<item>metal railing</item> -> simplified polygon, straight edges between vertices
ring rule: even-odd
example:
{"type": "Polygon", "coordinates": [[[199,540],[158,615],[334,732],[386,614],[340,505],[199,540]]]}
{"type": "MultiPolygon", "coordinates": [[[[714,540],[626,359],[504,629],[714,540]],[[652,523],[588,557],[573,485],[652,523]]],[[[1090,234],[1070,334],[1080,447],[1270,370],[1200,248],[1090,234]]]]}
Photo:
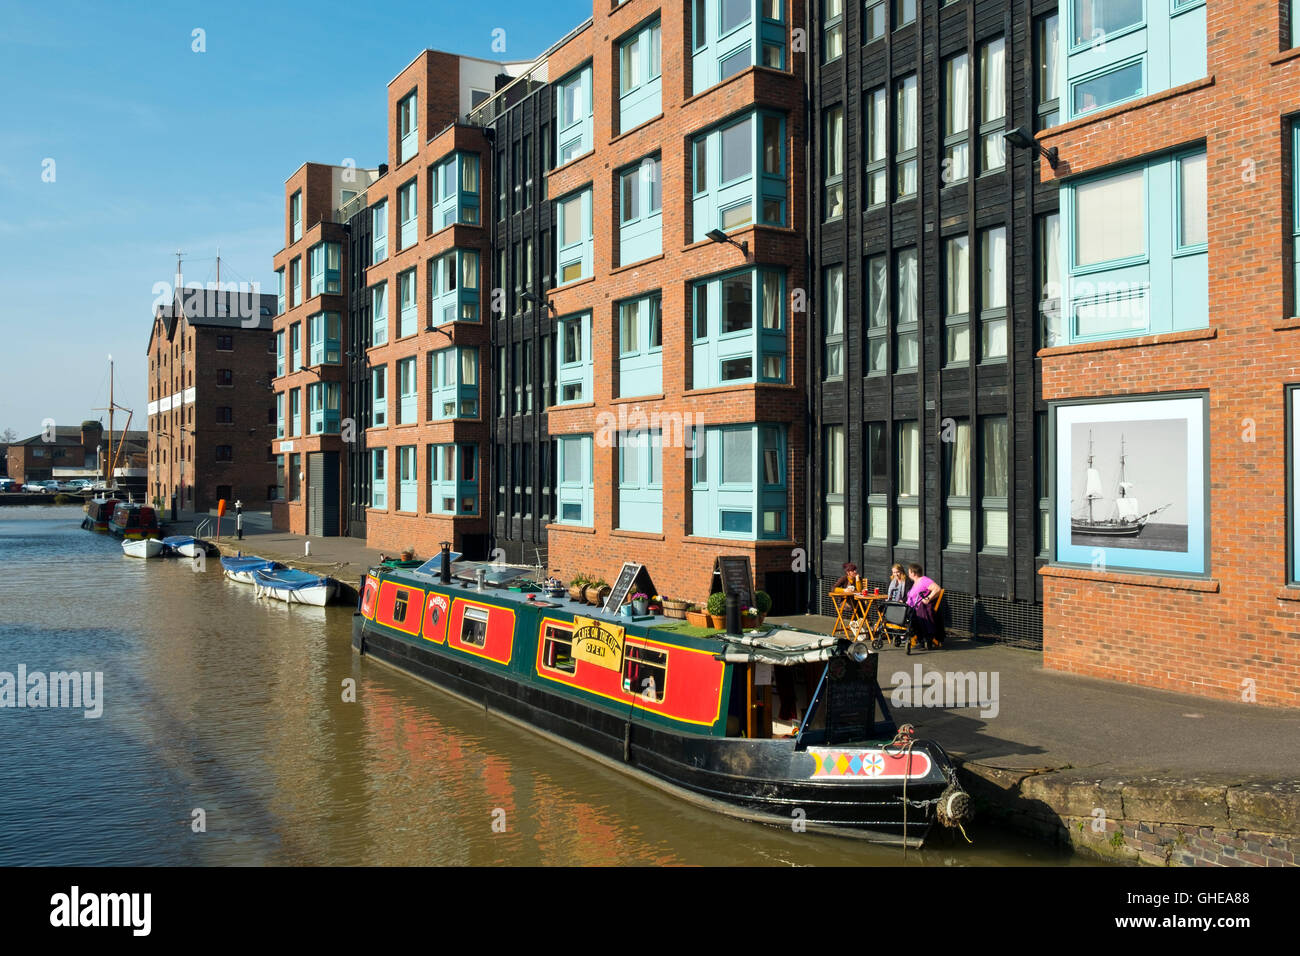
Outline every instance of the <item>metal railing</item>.
{"type": "Polygon", "coordinates": [[[525,73],[516,78],[470,112],[466,118],[466,124],[483,127],[490,126],[495,119],[520,100],[549,82],[548,70],[549,58],[556,51],[593,25],[593,18],[588,18],[546,50],[525,73]]]}

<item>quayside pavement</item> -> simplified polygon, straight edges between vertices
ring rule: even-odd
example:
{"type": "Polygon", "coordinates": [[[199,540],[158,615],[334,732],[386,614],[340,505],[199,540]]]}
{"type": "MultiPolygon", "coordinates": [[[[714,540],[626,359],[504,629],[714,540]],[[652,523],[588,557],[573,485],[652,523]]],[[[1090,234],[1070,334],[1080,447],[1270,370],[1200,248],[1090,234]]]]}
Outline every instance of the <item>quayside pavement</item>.
{"type": "MultiPolygon", "coordinates": [[[[898,723],[913,723],[919,736],[936,740],[954,757],[979,812],[1026,833],[1108,859],[1165,866],[1300,866],[1300,711],[1210,700],[1045,670],[1039,652],[951,636],[942,650],[906,655],[900,647],[880,651],[879,683],[898,723]]],[[[269,512],[244,513],[244,541],[236,541],[233,515],[222,519],[220,546],[224,555],[242,550],[336,578],[353,589],[382,553],[356,537],[308,538],[271,529],[269,512]]],[[[835,619],[814,614],[768,619],[829,634],[835,619]]],[[[166,527],[169,534],[192,534],[198,522],[214,515],[183,513],[166,527]]]]}

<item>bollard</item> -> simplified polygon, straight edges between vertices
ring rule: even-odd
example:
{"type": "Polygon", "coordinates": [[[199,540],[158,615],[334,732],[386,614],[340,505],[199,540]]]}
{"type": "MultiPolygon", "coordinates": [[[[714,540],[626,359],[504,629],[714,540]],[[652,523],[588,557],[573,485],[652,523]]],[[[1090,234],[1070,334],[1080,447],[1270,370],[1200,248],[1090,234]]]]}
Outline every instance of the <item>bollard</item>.
{"type": "Polygon", "coordinates": [[[306,557],[310,557],[310,540],[306,540],[304,543],[304,553],[306,557]]]}
{"type": "Polygon", "coordinates": [[[238,540],[243,540],[243,521],[242,512],[237,511],[236,518],[236,536],[238,540]]]}

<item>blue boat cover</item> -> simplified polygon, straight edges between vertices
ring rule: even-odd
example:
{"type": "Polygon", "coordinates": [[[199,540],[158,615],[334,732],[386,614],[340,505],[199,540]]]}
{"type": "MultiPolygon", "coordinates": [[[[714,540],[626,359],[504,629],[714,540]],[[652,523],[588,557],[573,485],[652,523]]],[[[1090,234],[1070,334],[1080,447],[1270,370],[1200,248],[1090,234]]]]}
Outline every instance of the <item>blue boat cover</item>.
{"type": "Polygon", "coordinates": [[[283,567],[277,562],[255,556],[237,556],[233,557],[224,557],[220,558],[223,569],[236,572],[247,571],[254,571],[260,569],[274,570],[283,567]]]}
{"type": "Polygon", "coordinates": [[[254,570],[254,580],[259,586],[281,590],[298,590],[326,585],[326,578],[295,569],[265,569],[259,568],[254,570]]]}

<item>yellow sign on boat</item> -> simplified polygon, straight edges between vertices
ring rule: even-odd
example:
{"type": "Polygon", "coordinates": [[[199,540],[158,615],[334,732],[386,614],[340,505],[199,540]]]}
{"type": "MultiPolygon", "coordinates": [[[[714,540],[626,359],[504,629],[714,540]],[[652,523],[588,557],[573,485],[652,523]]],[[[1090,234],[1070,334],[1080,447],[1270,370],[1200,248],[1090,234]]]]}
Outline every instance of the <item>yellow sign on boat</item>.
{"type": "Polygon", "coordinates": [[[625,632],[623,627],[584,617],[574,616],[575,630],[573,636],[572,655],[575,660],[584,660],[596,665],[616,671],[620,670],[623,651],[625,632]]]}

